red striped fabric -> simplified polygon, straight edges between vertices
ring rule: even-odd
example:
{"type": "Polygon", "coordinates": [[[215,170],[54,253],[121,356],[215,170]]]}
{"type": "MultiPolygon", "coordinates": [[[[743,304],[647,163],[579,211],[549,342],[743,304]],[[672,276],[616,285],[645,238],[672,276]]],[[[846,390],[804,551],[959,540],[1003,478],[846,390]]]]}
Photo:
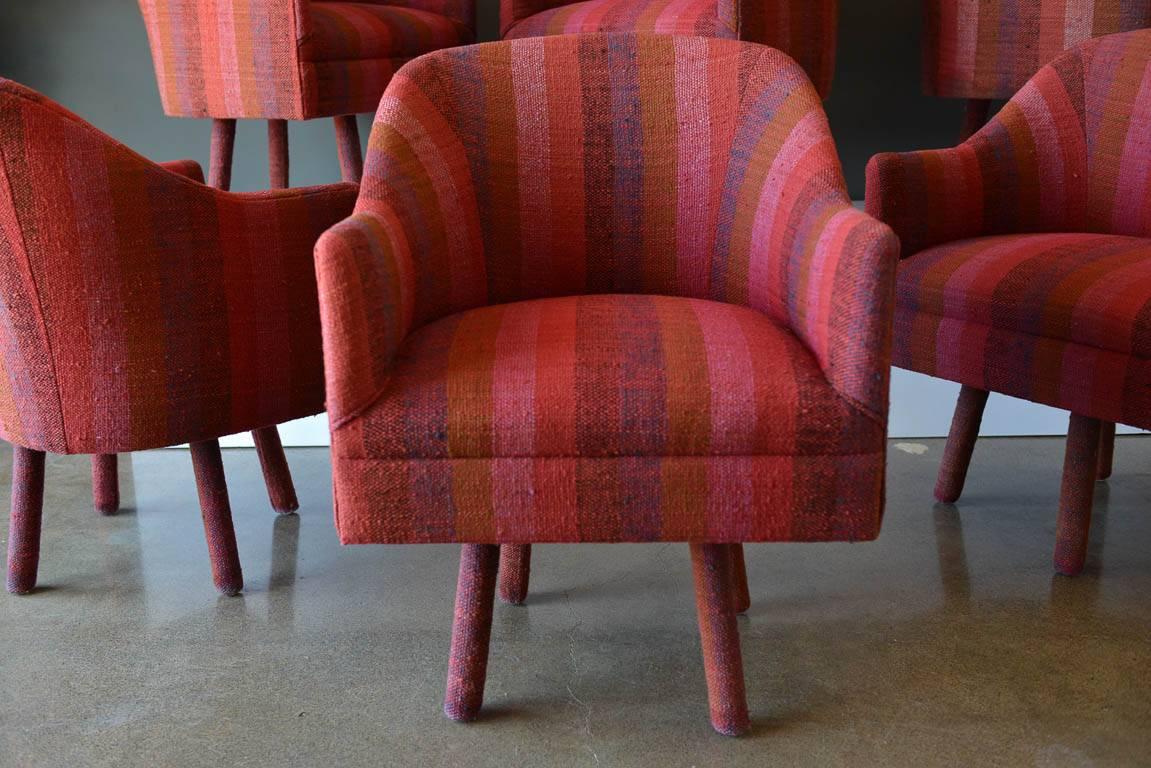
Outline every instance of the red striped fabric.
{"type": "Polygon", "coordinates": [[[11,82],[0,80],[0,437],[28,448],[63,453],[118,453],[219,437],[320,412],[323,393],[318,314],[310,248],[320,232],[349,213],[357,188],[347,185],[242,195],[221,192],[202,185],[198,166],[185,162],[166,169],[150,163],[46,99],[11,82]]]}
{"type": "Polygon", "coordinates": [[[905,256],[942,242],[989,234],[1044,231],[1080,231],[1151,237],[1151,174],[1148,170],[1151,140],[1151,29],[1096,39],[1060,57],[1037,73],[982,131],[954,149],[878,154],[869,162],[867,178],[868,210],[897,230],[905,256]]]}
{"type": "Polygon", "coordinates": [[[922,251],[904,262],[899,275],[894,362],[901,367],[1120,423],[1151,428],[1151,239],[1107,235],[1054,233],[989,237],[959,241],[922,251]]]}
{"type": "Polygon", "coordinates": [[[563,34],[598,32],[628,32],[691,35],[739,39],[764,44],[781,50],[793,57],[806,71],[823,97],[828,96],[834,72],[838,0],[501,0],[501,26],[504,39],[563,34]]]}
{"type": "Polygon", "coordinates": [[[900,236],[907,259],[900,270],[895,362],[902,367],[1071,410],[1080,415],[1151,428],[1151,209],[1151,29],[1093,39],[1044,66],[983,130],[955,149],[876,156],[868,166],[867,210],[890,224],[900,236]]]}
{"type": "Polygon", "coordinates": [[[794,335],[754,310],[730,304],[674,297],[608,294],[517,302],[457,313],[410,333],[390,371],[386,394],[358,417],[363,457],[476,458],[496,456],[797,455],[816,445],[820,453],[847,454],[871,451],[883,432],[878,421],[850,406],[828,384],[815,358],[794,335]]]}
{"type": "Polygon", "coordinates": [[[1151,27],[1151,0],[1035,0],[1031,2],[972,2],[968,0],[925,0],[924,84],[928,93],[936,96],[988,99],[1009,99],[1038,69],[1064,51],[1092,37],[1151,27]]]}
{"type": "Polygon", "coordinates": [[[416,56],[431,50],[459,45],[472,39],[469,28],[449,17],[413,8],[345,2],[315,2],[310,9],[311,32],[302,47],[306,60],[320,62],[401,58],[416,56]]]}
{"type": "Polygon", "coordinates": [[[329,2],[325,0],[138,0],[148,33],[163,105],[167,115],[187,117],[305,119],[374,111],[385,86],[397,69],[414,56],[439,48],[470,43],[474,38],[474,0],[398,0],[394,2],[329,2]]]}
{"type": "Polygon", "coordinates": [[[527,39],[440,52],[411,63],[389,86],[373,128],[357,214],[325,234],[317,248],[339,526],[345,541],[741,540],[867,538],[877,533],[881,508],[889,339],[896,245],[890,232],[850,206],[818,95],[797,66],[774,49],[713,39],[663,36],[583,35],[527,39]]]}

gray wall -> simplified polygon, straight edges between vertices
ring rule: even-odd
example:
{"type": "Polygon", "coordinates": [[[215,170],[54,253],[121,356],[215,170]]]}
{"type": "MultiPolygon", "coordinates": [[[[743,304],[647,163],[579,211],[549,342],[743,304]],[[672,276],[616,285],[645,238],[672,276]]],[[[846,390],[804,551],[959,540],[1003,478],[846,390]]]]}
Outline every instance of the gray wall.
{"type": "MultiPolygon", "coordinates": [[[[209,128],[204,122],[165,118],[161,109],[143,25],[135,0],[0,0],[0,75],[41,91],[148,157],[159,160],[192,157],[207,166],[209,128]]],[[[953,143],[962,111],[960,103],[922,97],[920,86],[920,0],[841,0],[838,72],[827,107],[853,197],[863,197],[863,170],[869,156],[877,151],[943,146],[953,143]]],[[[292,126],[292,184],[322,183],[339,179],[330,121],[316,121],[292,126]]],[[[256,122],[241,123],[233,182],[236,191],[267,187],[263,126],[256,122]]],[[[480,0],[482,38],[495,38],[498,0],[480,0]]],[[[361,117],[365,140],[369,117],[361,117]]]]}

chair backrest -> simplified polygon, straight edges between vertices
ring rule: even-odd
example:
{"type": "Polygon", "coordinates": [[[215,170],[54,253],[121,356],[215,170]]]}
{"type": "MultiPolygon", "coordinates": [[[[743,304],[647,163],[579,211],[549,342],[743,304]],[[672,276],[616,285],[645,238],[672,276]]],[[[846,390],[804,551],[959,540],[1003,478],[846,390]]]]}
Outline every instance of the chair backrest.
{"type": "Polygon", "coordinates": [[[924,69],[925,90],[932,96],[983,99],[1008,99],[1041,67],[1064,51],[1092,37],[1151,27],[1151,0],[1053,0],[1007,3],[974,2],[970,0],[925,0],[924,69]]]}
{"type": "MultiPolygon", "coordinates": [[[[793,58],[803,67],[821,95],[826,98],[829,93],[834,72],[838,15],[838,0],[714,0],[721,29],[729,29],[741,40],[755,42],[779,49],[793,58]]],[[[505,34],[510,27],[532,15],[554,8],[579,3],[586,0],[501,0],[501,28],[505,34]]],[[[618,2],[620,6],[641,8],[646,16],[658,16],[665,10],[674,12],[681,3],[676,0],[648,0],[647,4],[641,5],[641,0],[597,0],[606,3],[618,2]]]]}
{"type": "Polygon", "coordinates": [[[358,208],[408,222],[407,239],[416,264],[418,321],[479,304],[558,295],[621,292],[684,295],[751,305],[786,319],[789,299],[779,287],[789,282],[789,254],[807,245],[798,233],[827,201],[841,207],[849,201],[821,100],[799,66],[775,49],[725,40],[655,35],[574,35],[525,39],[439,52],[412,62],[396,76],[383,99],[373,129],[358,208]],[[752,249],[772,252],[772,261],[752,260],[752,249]]]}
{"type": "Polygon", "coordinates": [[[804,69],[823,98],[829,95],[835,70],[839,0],[738,0],[738,27],[740,40],[760,43],[781,50],[796,60],[804,69]]]}
{"type": "Polygon", "coordinates": [[[315,209],[316,189],[234,195],[217,190],[146,160],[51,101],[15,83],[0,79],[0,437],[27,447],[61,453],[107,453],[144,449],[219,436],[317,412],[322,408],[322,376],[317,298],[310,252],[318,234],[350,212],[355,186],[337,185],[345,203],[330,213],[315,209]]]}

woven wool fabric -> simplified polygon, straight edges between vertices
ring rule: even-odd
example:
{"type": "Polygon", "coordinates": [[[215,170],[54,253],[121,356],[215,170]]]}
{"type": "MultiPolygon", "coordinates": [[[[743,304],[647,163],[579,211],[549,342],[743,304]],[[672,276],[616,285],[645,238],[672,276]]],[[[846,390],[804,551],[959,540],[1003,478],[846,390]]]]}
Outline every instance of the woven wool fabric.
{"type": "Polygon", "coordinates": [[[891,232],[850,205],[819,97],[798,67],[776,50],[724,40],[653,35],[582,35],[526,39],[435,53],[410,64],[389,86],[374,126],[356,215],[326,233],[317,248],[339,529],[345,542],[864,539],[878,534],[882,497],[891,309],[897,245],[891,232]]]}
{"type": "Polygon", "coordinates": [[[738,39],[764,44],[781,50],[793,57],[806,71],[821,95],[826,98],[834,75],[838,0],[581,0],[501,0],[501,26],[504,39],[575,33],[604,32],[628,32],[688,35],[738,39]]]}
{"type": "Polygon", "coordinates": [[[1092,37],[1151,27],[1151,0],[1034,0],[1030,2],[974,2],[970,0],[925,0],[924,70],[925,88],[929,94],[946,97],[993,99],[1008,99],[1041,67],[1064,51],[1092,37]]]}
{"type": "Polygon", "coordinates": [[[311,249],[319,233],[351,212],[357,188],[351,184],[252,194],[229,194],[201,185],[199,169],[188,162],[171,165],[180,175],[150,163],[52,102],[10,81],[0,80],[0,437],[23,446],[60,453],[116,453],[209,439],[321,412],[323,388],[319,322],[311,249]]]}
{"type": "Polygon", "coordinates": [[[906,153],[882,153],[872,158],[867,169],[867,210],[893,227],[900,238],[905,257],[938,243],[984,235],[1035,232],[1089,232],[1151,237],[1151,69],[1151,29],[1094,39],[1048,64],[1012,98],[988,125],[957,148],[906,153]]]}
{"type": "Polygon", "coordinates": [[[1061,56],[1040,71],[985,128],[956,149],[876,156],[868,166],[867,210],[894,226],[908,258],[900,269],[895,364],[976,387],[1065,408],[1081,415],[1140,426],[1151,426],[1151,190],[1151,29],[1094,39],[1061,56]]]}
{"type": "Polygon", "coordinates": [[[502,456],[791,455],[851,454],[871,451],[884,432],[880,421],[852,406],[829,385],[814,357],[792,333],[753,309],[703,300],[661,296],[601,295],[516,302],[457,313],[412,332],[397,354],[384,396],[359,415],[361,457],[462,458],[502,456]]]}
{"type": "Polygon", "coordinates": [[[902,263],[897,292],[895,364],[912,370],[1118,422],[1151,428],[1151,243],[1149,239],[1087,234],[1043,234],[990,237],[959,241],[923,251],[902,263]]]}
{"type": "Polygon", "coordinates": [[[305,119],[374,111],[383,91],[395,71],[409,59],[436,48],[466,44],[474,41],[474,0],[396,0],[392,2],[329,2],[325,0],[139,0],[148,34],[164,109],[168,115],[183,117],[305,119]]]}

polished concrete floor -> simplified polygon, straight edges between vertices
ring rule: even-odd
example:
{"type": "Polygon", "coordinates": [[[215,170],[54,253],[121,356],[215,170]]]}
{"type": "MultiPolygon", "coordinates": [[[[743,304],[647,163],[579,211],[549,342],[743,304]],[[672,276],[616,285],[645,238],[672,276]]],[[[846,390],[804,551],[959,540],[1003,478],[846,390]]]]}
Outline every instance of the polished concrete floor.
{"type": "Polygon", "coordinates": [[[183,450],[140,453],[121,466],[126,510],[114,519],[90,511],[87,464],[82,458],[50,458],[39,590],[27,597],[0,596],[0,765],[6,766],[928,766],[1151,766],[1151,438],[1120,439],[1114,478],[1098,486],[1089,569],[1076,580],[1052,575],[1051,564],[1062,442],[1050,438],[981,441],[964,500],[956,507],[932,505],[931,491],[942,442],[892,443],[889,510],[879,542],[854,545],[760,545],[747,548],[753,607],[741,624],[753,733],[739,740],[717,736],[709,727],[686,547],[679,545],[537,547],[529,605],[496,608],[485,715],[471,726],[449,722],[440,715],[457,555],[454,546],[339,548],[331,523],[326,450],[290,451],[303,507],[299,516],[277,518],[267,505],[253,452],[225,453],[247,586],[242,598],[217,598],[211,585],[188,455],[183,450]]]}

